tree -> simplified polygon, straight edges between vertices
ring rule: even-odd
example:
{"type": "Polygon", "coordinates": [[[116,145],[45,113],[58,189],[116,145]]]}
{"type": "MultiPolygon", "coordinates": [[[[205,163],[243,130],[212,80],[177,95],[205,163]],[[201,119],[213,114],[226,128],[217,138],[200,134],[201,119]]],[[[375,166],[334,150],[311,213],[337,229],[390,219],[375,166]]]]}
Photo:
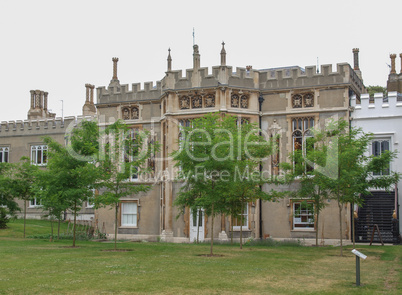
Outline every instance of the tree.
{"type": "Polygon", "coordinates": [[[102,190],[95,200],[96,208],[110,206],[115,209],[115,224],[114,247],[116,251],[117,245],[118,213],[121,198],[148,191],[151,187],[147,185],[130,182],[129,180],[134,178],[138,179],[141,175],[145,175],[151,172],[150,167],[145,167],[146,161],[150,158],[152,154],[159,151],[159,143],[149,139],[150,137],[150,132],[146,130],[137,130],[131,129],[123,122],[119,120],[106,128],[104,137],[105,145],[100,148],[106,151],[101,159],[99,159],[99,166],[103,172],[103,176],[98,185],[102,190]]]}
{"type": "Polygon", "coordinates": [[[218,113],[208,114],[203,117],[194,119],[188,127],[183,127],[181,131],[182,139],[179,143],[180,148],[172,154],[173,158],[180,170],[179,177],[184,183],[174,203],[179,208],[186,206],[193,210],[203,208],[207,215],[211,217],[211,246],[209,255],[213,256],[214,218],[217,214],[227,213],[237,215],[241,212],[245,203],[262,196],[258,186],[261,181],[259,170],[255,169],[258,165],[260,158],[269,154],[269,145],[258,135],[258,131],[254,125],[245,124],[244,128],[238,127],[237,118],[230,116],[223,116],[218,113]],[[247,144],[254,144],[254,148],[248,148],[247,144]]]}
{"type": "Polygon", "coordinates": [[[26,233],[26,216],[27,202],[32,199],[36,197],[34,188],[34,184],[36,180],[36,176],[39,169],[38,166],[31,164],[29,158],[23,156],[20,161],[13,166],[12,175],[10,185],[9,194],[15,198],[20,199],[24,201],[23,215],[24,221],[24,227],[23,236],[25,239],[26,233]]]}
{"type": "Polygon", "coordinates": [[[387,91],[386,87],[378,86],[379,85],[375,86],[371,85],[366,88],[368,93],[369,93],[370,97],[373,97],[375,93],[383,93],[384,97],[386,96],[387,92],[387,91]]]}
{"type": "Polygon", "coordinates": [[[269,142],[262,136],[259,133],[258,127],[254,124],[249,123],[247,120],[235,119],[237,118],[229,116],[225,119],[224,128],[229,131],[233,138],[233,152],[235,156],[231,162],[232,166],[231,169],[232,173],[228,179],[227,188],[226,201],[230,204],[225,206],[232,218],[232,234],[233,232],[233,218],[240,218],[240,247],[242,250],[243,238],[244,210],[247,210],[247,204],[255,201],[259,199],[266,200],[272,199],[274,195],[272,192],[268,193],[261,190],[261,184],[271,182],[270,178],[264,178],[262,171],[259,170],[260,161],[267,158],[272,152],[274,147],[273,142],[269,142]]]}
{"type": "Polygon", "coordinates": [[[0,228],[6,228],[7,224],[11,217],[15,216],[15,213],[20,210],[11,193],[11,186],[12,180],[11,176],[12,166],[10,163],[0,163],[0,228]]]}
{"type": "MultiPolygon", "coordinates": [[[[310,209],[313,212],[314,220],[316,227],[316,246],[318,246],[319,222],[320,212],[324,209],[327,204],[326,201],[328,198],[328,191],[321,185],[320,181],[322,181],[320,172],[311,168],[310,163],[316,159],[318,160],[318,154],[320,151],[316,149],[307,149],[303,156],[303,150],[296,150],[290,155],[291,163],[283,163],[281,167],[287,174],[285,178],[284,177],[286,183],[296,182],[300,183],[298,189],[288,193],[294,198],[298,198],[303,200],[305,206],[308,206],[307,200],[311,200],[313,204],[310,209]]],[[[312,144],[313,138],[308,138],[305,145],[312,144]]],[[[318,142],[316,137],[316,142],[318,142]]]]}
{"type": "Polygon", "coordinates": [[[76,219],[77,213],[81,208],[81,204],[93,197],[93,190],[101,175],[100,170],[95,164],[98,141],[97,124],[93,121],[82,121],[80,127],[74,128],[67,138],[69,144],[65,147],[49,137],[45,137],[44,141],[48,146],[48,158],[47,173],[43,175],[49,179],[43,183],[43,191],[42,196],[47,207],[51,210],[50,214],[60,215],[60,210],[67,208],[72,211],[74,217],[73,234],[73,247],[76,247],[76,219]]]}
{"type": "Polygon", "coordinates": [[[343,206],[348,203],[362,205],[362,200],[361,196],[369,194],[371,189],[389,189],[391,185],[397,182],[399,178],[399,174],[395,173],[391,173],[387,176],[374,176],[372,172],[377,172],[387,168],[391,160],[395,157],[394,153],[385,153],[380,156],[367,156],[367,150],[368,146],[372,139],[372,135],[356,128],[350,128],[348,122],[342,119],[329,122],[323,130],[315,130],[314,135],[310,143],[314,148],[309,150],[307,147],[304,157],[305,162],[314,169],[307,184],[321,193],[328,194],[328,197],[337,201],[339,214],[340,244],[340,255],[343,256],[342,238],[343,240],[342,217],[343,206]]]}
{"type": "Polygon", "coordinates": [[[49,213],[45,216],[49,217],[51,224],[51,238],[53,241],[53,221],[54,219],[58,220],[58,228],[57,237],[59,240],[60,232],[60,224],[64,214],[63,213],[70,207],[68,200],[63,198],[63,194],[60,185],[58,181],[58,174],[54,174],[53,169],[48,169],[44,170],[39,170],[37,174],[37,181],[34,186],[35,186],[36,195],[40,196],[42,209],[49,213]]]}

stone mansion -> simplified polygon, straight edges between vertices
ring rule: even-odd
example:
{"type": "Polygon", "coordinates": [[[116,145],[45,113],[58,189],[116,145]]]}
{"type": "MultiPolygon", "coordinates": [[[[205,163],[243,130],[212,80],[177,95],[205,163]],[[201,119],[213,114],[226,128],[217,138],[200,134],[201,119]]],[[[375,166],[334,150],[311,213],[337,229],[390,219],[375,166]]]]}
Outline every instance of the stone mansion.
{"type": "MultiPolygon", "coordinates": [[[[0,122],[0,161],[18,162],[22,156],[29,156],[34,165],[46,166],[46,147],[40,138],[47,134],[63,144],[66,128],[77,123],[84,118],[96,117],[101,124],[106,124],[120,118],[133,128],[150,130],[152,138],[161,144],[160,152],[152,156],[147,163],[153,170],[153,179],[146,182],[153,186],[150,191],[122,199],[119,214],[118,239],[182,242],[193,242],[199,228],[199,239],[210,239],[209,226],[211,219],[200,211],[200,217],[186,209],[184,215],[176,218],[179,210],[172,205],[182,184],[169,178],[161,177],[164,173],[172,176],[177,168],[169,155],[178,148],[180,127],[192,119],[211,112],[222,112],[256,123],[270,136],[279,135],[279,151],[263,164],[263,168],[273,175],[279,174],[279,163],[288,161],[288,157],[311,128],[324,125],[328,118],[343,118],[355,126],[360,126],[367,132],[374,132],[380,143],[379,151],[396,149],[401,131],[402,102],[399,95],[402,91],[402,74],[397,74],[395,68],[395,55],[391,55],[392,68],[388,83],[389,98],[377,96],[371,101],[364,86],[358,60],[359,50],[353,48],[353,66],[347,63],[338,63],[335,69],[330,65],[300,67],[296,66],[279,68],[255,69],[251,66],[233,68],[227,64],[225,46],[222,42],[219,65],[213,66],[211,71],[201,65],[201,55],[199,45],[193,45],[193,67],[184,71],[174,69],[169,48],[166,71],[162,79],[154,84],[145,82],[142,89],[139,83],[121,84],[118,78],[118,58],[113,58],[113,75],[108,86],[96,87],[96,101],[94,101],[94,85],[86,84],[86,96],[81,116],[60,118],[47,110],[48,92],[32,89],[27,120],[0,122]]],[[[322,212],[319,224],[314,222],[314,213],[303,207],[300,199],[288,197],[275,202],[259,201],[245,205],[243,224],[235,218],[233,226],[233,236],[238,239],[241,228],[245,237],[260,238],[314,238],[317,228],[323,240],[339,238],[339,220],[337,203],[331,200],[322,212]],[[303,214],[295,214],[297,209],[303,214]]],[[[89,203],[85,203],[77,219],[91,220],[108,234],[114,234],[114,211],[107,208],[96,209],[89,203]]],[[[214,218],[216,239],[225,240],[230,236],[232,228],[231,219],[223,215],[214,218]]],[[[352,213],[354,209],[347,205],[343,211],[342,219],[345,239],[351,239],[352,213]]],[[[27,212],[30,217],[37,218],[43,215],[39,201],[32,199],[28,205],[27,212]]],[[[399,217],[398,204],[401,200],[401,195],[397,190],[383,197],[391,200],[392,208],[399,217]]],[[[266,183],[262,189],[270,191],[270,186],[266,183]]],[[[387,216],[391,223],[393,210],[387,216]]],[[[396,171],[399,159],[392,167],[396,171]]],[[[131,179],[140,184],[141,179],[131,179]]]]}

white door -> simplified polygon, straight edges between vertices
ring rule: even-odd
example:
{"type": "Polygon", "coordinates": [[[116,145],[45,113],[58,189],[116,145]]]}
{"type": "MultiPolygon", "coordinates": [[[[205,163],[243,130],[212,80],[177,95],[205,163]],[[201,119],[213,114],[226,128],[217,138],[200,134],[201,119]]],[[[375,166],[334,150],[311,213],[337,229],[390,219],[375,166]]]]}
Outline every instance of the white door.
{"type": "Polygon", "coordinates": [[[199,209],[197,210],[191,210],[190,213],[190,241],[192,242],[197,241],[197,235],[198,237],[198,241],[203,241],[204,239],[204,211],[203,209],[199,209]]]}

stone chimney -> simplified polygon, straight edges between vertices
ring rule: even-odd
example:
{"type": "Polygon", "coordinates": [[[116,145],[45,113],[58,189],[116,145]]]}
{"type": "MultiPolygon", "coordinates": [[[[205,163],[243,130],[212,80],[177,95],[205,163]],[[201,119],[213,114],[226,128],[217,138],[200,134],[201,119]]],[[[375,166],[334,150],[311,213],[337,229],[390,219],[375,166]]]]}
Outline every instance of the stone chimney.
{"type": "Polygon", "coordinates": [[[353,59],[354,65],[353,69],[360,79],[363,80],[362,78],[362,74],[359,67],[359,48],[353,48],[353,59]]]}
{"type": "Polygon", "coordinates": [[[109,85],[109,87],[117,86],[118,88],[120,85],[117,75],[117,64],[119,60],[119,58],[115,57],[112,58],[113,66],[113,75],[109,85]]]}
{"type": "Polygon", "coordinates": [[[86,100],[83,106],[82,111],[83,116],[91,116],[96,115],[96,108],[94,104],[93,97],[93,95],[94,85],[89,84],[85,84],[86,90],[86,100]]]}
{"type": "Polygon", "coordinates": [[[43,91],[39,90],[30,90],[30,108],[28,112],[28,120],[32,120],[48,118],[53,118],[55,117],[55,113],[49,113],[48,108],[48,92],[43,91]]]}

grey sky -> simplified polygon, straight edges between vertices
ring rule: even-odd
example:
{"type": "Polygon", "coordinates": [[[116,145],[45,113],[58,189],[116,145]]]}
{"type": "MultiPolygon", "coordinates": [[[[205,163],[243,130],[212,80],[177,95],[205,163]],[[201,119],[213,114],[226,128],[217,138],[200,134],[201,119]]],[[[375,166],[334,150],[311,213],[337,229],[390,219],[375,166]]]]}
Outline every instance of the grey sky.
{"type": "Polygon", "coordinates": [[[1,0],[0,8],[1,64],[0,68],[1,96],[0,121],[26,119],[30,103],[30,90],[37,89],[49,92],[49,109],[61,116],[62,99],[64,103],[64,116],[80,115],[85,98],[85,82],[97,86],[107,86],[112,76],[112,57],[119,57],[118,78],[122,84],[142,83],[162,79],[166,70],[166,57],[170,46],[174,70],[192,68],[193,26],[195,30],[195,41],[199,45],[202,67],[219,66],[221,42],[226,42],[227,64],[235,68],[250,65],[255,69],[297,65],[303,67],[317,64],[317,56],[320,64],[333,64],[334,71],[337,63],[346,62],[353,64],[352,48],[360,47],[360,65],[365,85],[385,85],[389,71],[389,53],[397,53],[396,70],[400,72],[401,62],[399,56],[402,51],[402,39],[399,34],[402,1],[342,1],[233,1],[189,1],[19,1],[1,0]]]}

